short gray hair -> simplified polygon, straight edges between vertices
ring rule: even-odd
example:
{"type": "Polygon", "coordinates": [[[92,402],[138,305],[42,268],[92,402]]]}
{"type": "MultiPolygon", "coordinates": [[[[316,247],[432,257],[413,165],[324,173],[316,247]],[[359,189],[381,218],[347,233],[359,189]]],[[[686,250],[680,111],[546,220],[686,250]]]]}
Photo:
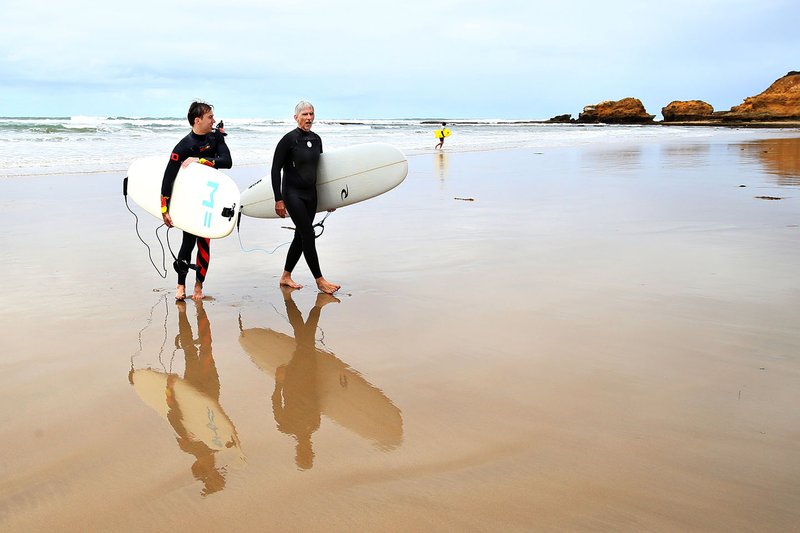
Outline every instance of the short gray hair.
{"type": "Polygon", "coordinates": [[[303,110],[307,108],[312,108],[310,109],[314,110],[314,106],[309,102],[304,100],[300,100],[295,107],[295,115],[299,115],[303,110]]]}

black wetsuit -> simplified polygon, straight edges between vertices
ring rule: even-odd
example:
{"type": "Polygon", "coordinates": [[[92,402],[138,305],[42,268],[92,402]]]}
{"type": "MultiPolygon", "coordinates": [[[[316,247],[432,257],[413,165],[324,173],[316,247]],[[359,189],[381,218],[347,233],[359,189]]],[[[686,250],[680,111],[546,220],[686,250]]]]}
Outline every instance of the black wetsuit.
{"type": "MultiPolygon", "coordinates": [[[[220,131],[215,131],[205,135],[197,135],[192,131],[176,145],[171,155],[164,174],[161,190],[161,196],[170,197],[175,180],[183,162],[190,157],[202,158],[208,161],[210,166],[223,169],[232,167],[232,158],[224,139],[225,134],[220,131]]],[[[205,280],[206,273],[210,262],[210,239],[198,237],[187,232],[183,232],[183,238],[176,265],[179,285],[184,285],[188,271],[187,266],[191,259],[191,254],[196,243],[198,247],[196,262],[198,266],[197,275],[197,281],[201,283],[205,280]]]]}
{"type": "Polygon", "coordinates": [[[293,240],[288,251],[284,271],[292,272],[302,254],[306,261],[315,279],[323,277],[316,250],[313,223],[317,208],[317,192],[316,187],[318,163],[323,150],[321,138],[315,133],[297,128],[284,136],[276,146],[271,172],[272,186],[276,202],[282,200],[296,228],[293,240]]]}

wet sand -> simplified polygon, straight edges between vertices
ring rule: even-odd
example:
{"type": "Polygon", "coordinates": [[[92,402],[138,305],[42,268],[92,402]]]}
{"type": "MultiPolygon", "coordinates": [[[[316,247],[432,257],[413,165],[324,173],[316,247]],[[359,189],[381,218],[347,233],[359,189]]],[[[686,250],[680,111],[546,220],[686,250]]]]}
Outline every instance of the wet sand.
{"type": "MultiPolygon", "coordinates": [[[[724,144],[711,137],[692,143],[424,155],[410,158],[410,177],[387,195],[332,213],[317,244],[326,278],[343,285],[336,300],[318,296],[303,262],[295,273],[305,289],[285,294],[277,286],[286,248],[265,254],[291,237],[280,221],[244,219],[240,231],[243,253],[237,235],[213,242],[205,302],[175,305],[173,272],[163,281],[150,264],[121,196],[121,176],[97,175],[12,178],[0,181],[3,299],[0,368],[0,447],[0,530],[11,531],[296,530],[300,531],[793,530],[800,521],[800,275],[800,139],[724,144]]],[[[160,258],[153,219],[139,210],[140,230],[160,258]]],[[[243,187],[256,180],[264,169],[242,168],[231,172],[243,187]]]]}

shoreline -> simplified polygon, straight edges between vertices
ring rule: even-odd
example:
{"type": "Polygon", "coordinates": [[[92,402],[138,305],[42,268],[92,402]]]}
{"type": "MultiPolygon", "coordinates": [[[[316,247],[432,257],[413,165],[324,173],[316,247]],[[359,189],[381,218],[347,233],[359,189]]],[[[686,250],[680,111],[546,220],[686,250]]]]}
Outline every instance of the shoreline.
{"type": "MultiPolygon", "coordinates": [[[[711,135],[716,131],[729,131],[760,130],[767,137],[771,131],[777,136],[794,135],[800,124],[787,122],[780,123],[766,122],[743,124],[719,124],[707,122],[654,123],[648,124],[601,124],[553,123],[546,121],[534,121],[495,123],[465,121],[457,124],[466,125],[445,147],[445,153],[461,153],[533,149],[538,151],[576,148],[585,142],[600,146],[610,146],[628,141],[629,133],[626,128],[634,131],[650,127],[652,132],[668,132],[660,126],[692,127],[696,131],[705,127],[711,135]],[[515,136],[515,128],[520,128],[523,133],[515,136]],[[470,129],[470,123],[479,125],[470,129]],[[585,134],[590,138],[578,137],[585,134]]],[[[88,149],[78,161],[67,162],[56,159],[8,167],[0,169],[0,181],[12,178],[32,178],[47,176],[125,174],[132,161],[144,154],[152,154],[155,149],[164,150],[163,146],[158,147],[145,144],[125,157],[115,157],[107,160],[88,149]]],[[[325,133],[338,138],[338,144],[329,143],[328,150],[365,142],[387,142],[399,148],[409,157],[437,154],[432,144],[424,141],[428,137],[415,130],[400,129],[400,134],[391,134],[387,137],[372,138],[365,135],[342,131],[325,133]]],[[[271,152],[263,149],[258,135],[242,135],[235,138],[237,153],[245,154],[234,159],[234,169],[263,169],[256,179],[268,175],[271,152]]],[[[672,136],[671,132],[661,134],[664,138],[652,140],[657,143],[674,141],[681,142],[693,142],[693,136],[685,133],[672,136]]]]}
{"type": "MultiPolygon", "coordinates": [[[[800,120],[774,121],[760,121],[756,120],[748,121],[701,120],[685,121],[666,121],[630,122],[607,123],[601,122],[579,122],[575,120],[566,121],[550,120],[530,120],[508,121],[497,120],[491,123],[495,125],[558,125],[582,127],[589,126],[694,126],[736,128],[751,128],[800,129],[800,120]]],[[[447,125],[475,125],[484,124],[483,122],[467,120],[452,119],[447,121],[447,125]]],[[[422,123],[428,125],[436,125],[442,123],[434,121],[423,121],[422,123]]]]}

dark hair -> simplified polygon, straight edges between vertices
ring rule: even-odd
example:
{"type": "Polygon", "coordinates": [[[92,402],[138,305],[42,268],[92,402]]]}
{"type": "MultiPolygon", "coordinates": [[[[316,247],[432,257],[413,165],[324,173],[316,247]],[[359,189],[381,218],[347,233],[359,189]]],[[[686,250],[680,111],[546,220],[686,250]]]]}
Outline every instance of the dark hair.
{"type": "Polygon", "coordinates": [[[213,110],[213,106],[204,102],[200,101],[194,101],[190,106],[187,116],[187,118],[191,126],[194,126],[194,122],[195,118],[202,118],[203,115],[213,110]]]}
{"type": "Polygon", "coordinates": [[[447,123],[446,122],[442,122],[442,126],[446,126],[447,123]]]}

